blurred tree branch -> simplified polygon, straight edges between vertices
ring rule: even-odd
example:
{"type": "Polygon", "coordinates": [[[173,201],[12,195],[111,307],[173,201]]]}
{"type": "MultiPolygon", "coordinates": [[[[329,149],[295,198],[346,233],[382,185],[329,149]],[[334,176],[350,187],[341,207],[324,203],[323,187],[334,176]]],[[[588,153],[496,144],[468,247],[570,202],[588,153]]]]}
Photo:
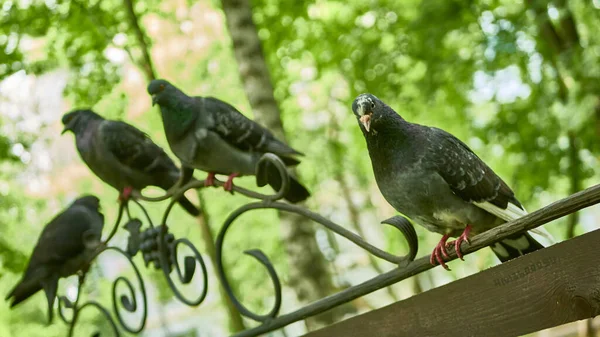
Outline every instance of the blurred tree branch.
{"type": "MultiPolygon", "coordinates": [[[[216,266],[217,262],[216,253],[216,249],[214,235],[210,227],[210,217],[204,206],[206,201],[203,198],[200,189],[197,192],[199,203],[198,209],[202,212],[197,218],[200,228],[206,251],[210,258],[212,266],[216,266]]],[[[246,328],[241,315],[225,291],[222,285],[219,282],[219,292],[221,299],[225,305],[229,316],[229,330],[232,332],[237,332],[242,331],[246,328]]],[[[231,282],[234,286],[235,282],[231,282]]]]}
{"type": "MultiPolygon", "coordinates": [[[[561,16],[559,21],[560,35],[549,17],[548,10],[549,1],[532,0],[528,0],[528,5],[534,10],[541,37],[541,41],[552,48],[545,49],[544,57],[550,60],[556,72],[560,90],[559,89],[561,99],[565,104],[573,98],[569,94],[569,90],[565,83],[565,76],[567,76],[558,61],[563,59],[564,67],[577,77],[582,72],[578,69],[579,65],[573,60],[573,55],[577,55],[576,59],[580,60],[581,47],[575,21],[566,1],[562,0],[555,1],[561,16]]],[[[578,141],[575,130],[568,130],[567,135],[569,142],[569,147],[568,151],[569,159],[569,167],[570,193],[574,193],[581,189],[581,163],[579,157],[579,148],[577,144],[578,141]]],[[[568,219],[568,226],[566,232],[566,237],[570,238],[574,236],[575,228],[578,222],[578,213],[572,213],[568,219]]],[[[595,112],[593,117],[600,118],[595,112]]],[[[600,139],[600,127],[597,134],[600,139]]]]}
{"type": "Polygon", "coordinates": [[[559,97],[564,104],[568,99],[568,90],[559,64],[558,63],[558,57],[564,50],[564,44],[551,21],[547,11],[548,1],[532,0],[527,0],[528,6],[533,9],[535,16],[535,20],[538,26],[539,34],[541,38],[537,40],[540,41],[542,46],[541,51],[544,56],[550,62],[557,73],[557,77],[559,88],[559,97]]]}
{"type": "Polygon", "coordinates": [[[142,29],[139,24],[139,19],[135,12],[133,0],[124,0],[125,8],[129,19],[130,27],[133,31],[140,49],[142,55],[143,61],[138,63],[144,72],[149,81],[157,78],[155,70],[152,59],[150,55],[150,50],[146,35],[142,29]]]}

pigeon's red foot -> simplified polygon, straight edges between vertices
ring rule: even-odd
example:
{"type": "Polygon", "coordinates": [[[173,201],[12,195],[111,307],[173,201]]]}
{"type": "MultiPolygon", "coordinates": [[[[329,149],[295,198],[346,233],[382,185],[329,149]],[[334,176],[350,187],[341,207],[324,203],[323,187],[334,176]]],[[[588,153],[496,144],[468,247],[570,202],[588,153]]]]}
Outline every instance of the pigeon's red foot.
{"type": "Polygon", "coordinates": [[[205,180],[204,186],[207,187],[214,186],[215,184],[215,173],[213,172],[209,172],[207,177],[205,180]]]}
{"type": "Polygon", "coordinates": [[[464,230],[462,234],[453,242],[456,253],[459,258],[464,261],[463,256],[460,250],[460,246],[462,242],[466,242],[470,245],[470,241],[468,237],[472,228],[472,226],[471,225],[467,225],[464,230]]]}
{"type": "Polygon", "coordinates": [[[435,266],[436,265],[436,261],[445,269],[449,271],[450,270],[445,263],[443,259],[443,257],[449,258],[447,257],[449,257],[448,253],[446,249],[447,241],[450,235],[446,233],[435,247],[430,257],[430,263],[435,266]]]}
{"type": "Polygon", "coordinates": [[[230,191],[231,193],[233,186],[233,180],[234,178],[239,176],[241,174],[237,173],[234,173],[229,175],[227,180],[224,184],[223,187],[225,191],[230,191]]]}
{"type": "Polygon", "coordinates": [[[129,200],[133,191],[133,187],[129,186],[126,186],[120,194],[118,199],[120,203],[126,202],[129,200]]]}

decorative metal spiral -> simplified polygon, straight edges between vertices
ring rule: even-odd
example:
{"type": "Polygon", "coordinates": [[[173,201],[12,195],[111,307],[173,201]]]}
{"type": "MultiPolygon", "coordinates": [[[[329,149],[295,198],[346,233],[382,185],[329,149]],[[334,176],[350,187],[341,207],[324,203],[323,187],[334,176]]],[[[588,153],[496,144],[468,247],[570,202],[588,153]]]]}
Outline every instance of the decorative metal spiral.
{"type": "Polygon", "coordinates": [[[180,301],[190,306],[196,306],[203,302],[208,292],[208,274],[206,266],[200,253],[188,239],[182,238],[173,241],[169,240],[168,227],[162,224],[158,237],[158,249],[159,265],[162,270],[166,280],[174,294],[180,301]],[[180,284],[189,284],[192,280],[195,274],[196,268],[196,261],[200,265],[203,282],[203,287],[201,293],[194,299],[190,299],[183,295],[173,281],[170,275],[174,265],[178,278],[180,284]],[[185,256],[183,268],[180,265],[177,256],[178,248],[181,244],[192,250],[194,256],[185,256]]]}
{"type": "MultiPolygon", "coordinates": [[[[144,329],[147,316],[147,296],[144,282],[139,270],[129,255],[124,251],[117,247],[104,247],[96,253],[91,260],[95,260],[102,253],[108,251],[113,251],[119,253],[127,259],[134,270],[142,300],[140,305],[132,282],[127,278],[123,276],[119,276],[112,284],[112,294],[113,312],[122,328],[129,333],[139,333],[144,329]],[[141,317],[139,323],[133,327],[126,323],[121,314],[122,310],[132,313],[136,313],[141,307],[141,317]],[[128,294],[118,297],[118,289],[120,284],[124,284],[128,294]]],[[[80,312],[87,307],[94,307],[101,312],[109,323],[116,336],[120,336],[119,330],[110,312],[101,304],[95,301],[90,301],[80,304],[82,287],[85,279],[85,273],[81,273],[79,279],[78,291],[76,301],[72,302],[64,296],[59,296],[59,315],[64,322],[70,325],[69,336],[73,336],[73,331],[78,319],[80,312]],[[70,309],[72,313],[69,319],[65,313],[65,309],[70,309]]]]}
{"type": "MultiPolygon", "coordinates": [[[[275,301],[270,311],[263,315],[252,312],[237,299],[226,276],[223,263],[223,246],[226,233],[235,220],[243,214],[249,211],[259,209],[276,209],[301,215],[313,221],[346,238],[377,257],[400,266],[407,264],[415,258],[418,247],[418,241],[414,228],[406,218],[398,216],[386,220],[382,222],[398,229],[403,234],[409,245],[409,253],[404,256],[396,256],[388,253],[366,242],[359,236],[316,213],[310,211],[299,206],[276,201],[285,196],[289,188],[289,176],[284,163],[276,156],[267,154],[262,157],[258,166],[257,179],[257,185],[264,184],[265,173],[261,173],[260,169],[265,169],[268,164],[273,165],[277,168],[281,176],[282,184],[280,190],[273,195],[262,195],[258,196],[262,201],[244,205],[232,212],[225,221],[217,237],[216,244],[216,264],[217,272],[226,292],[241,314],[259,322],[263,322],[276,317],[281,306],[282,297],[280,280],[272,264],[266,255],[259,248],[243,252],[253,257],[266,268],[274,288],[275,296],[275,301]]],[[[253,197],[258,195],[248,195],[243,191],[240,193],[253,197]]]]}
{"type": "MultiPolygon", "coordinates": [[[[169,230],[167,223],[168,217],[175,203],[187,190],[204,188],[204,181],[193,180],[180,187],[188,178],[192,177],[193,169],[184,169],[179,182],[162,196],[150,198],[142,195],[138,192],[133,193],[134,198],[151,202],[170,199],[159,227],[154,225],[147,211],[138,201],[134,199],[135,204],[139,206],[148,225],[145,229],[141,220],[132,217],[127,202],[120,205],[115,224],[104,241],[102,248],[90,259],[90,263],[101,253],[111,250],[125,256],[133,268],[137,279],[137,290],[129,279],[123,276],[116,277],[112,285],[112,313],[98,302],[92,300],[79,305],[86,272],[81,273],[76,301],[72,302],[63,296],[59,297],[59,314],[63,321],[70,325],[69,336],[73,336],[73,331],[81,311],[88,307],[94,307],[106,318],[115,336],[121,336],[120,328],[135,335],[144,329],[147,317],[147,301],[145,285],[138,268],[131,259],[140,252],[147,268],[151,265],[156,269],[160,269],[173,293],[180,301],[190,306],[197,306],[203,302],[208,293],[208,272],[202,256],[192,243],[186,238],[176,238],[169,230]],[[196,274],[197,265],[199,265],[203,286],[199,295],[193,298],[188,298],[181,292],[176,284],[190,284],[196,274]],[[116,234],[124,214],[127,214],[128,220],[124,227],[129,233],[126,250],[106,245],[116,234]],[[141,311],[141,317],[138,323],[132,326],[123,317],[123,312],[136,313],[141,311]],[[184,257],[181,264],[177,256],[182,246],[187,246],[193,253],[184,257]],[[70,318],[65,314],[66,308],[72,311],[70,318]],[[176,273],[178,282],[173,281],[172,271],[176,273]],[[141,301],[136,295],[136,289],[141,295],[141,301]],[[122,288],[126,294],[119,292],[122,288]]],[[[272,166],[277,169],[282,182],[279,190],[272,194],[262,194],[237,186],[233,186],[234,192],[259,200],[242,206],[232,212],[221,227],[216,240],[216,272],[228,296],[242,315],[267,325],[269,321],[277,317],[282,303],[282,285],[275,269],[266,255],[260,249],[254,249],[243,252],[257,260],[267,271],[273,285],[275,301],[271,309],[265,314],[253,313],[237,299],[227,278],[223,262],[223,249],[226,232],[241,215],[253,210],[264,209],[275,209],[300,215],[313,221],[344,237],[375,256],[400,266],[407,264],[415,258],[418,246],[417,236],[413,227],[407,219],[399,216],[381,222],[392,226],[400,231],[408,242],[409,252],[403,256],[392,255],[364,241],[361,237],[318,214],[299,206],[278,201],[286,196],[290,188],[290,176],[284,163],[280,158],[272,154],[264,154],[257,164],[256,182],[259,187],[267,184],[267,172],[272,166]]],[[[216,179],[215,186],[223,186],[223,182],[216,179]]]]}

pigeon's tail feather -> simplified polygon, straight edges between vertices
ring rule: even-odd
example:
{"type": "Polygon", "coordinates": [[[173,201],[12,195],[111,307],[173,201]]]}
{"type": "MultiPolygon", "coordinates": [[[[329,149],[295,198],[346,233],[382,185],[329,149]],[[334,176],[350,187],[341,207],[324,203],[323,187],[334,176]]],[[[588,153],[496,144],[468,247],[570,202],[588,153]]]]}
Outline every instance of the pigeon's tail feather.
{"type": "Polygon", "coordinates": [[[528,233],[518,233],[514,235],[494,244],[491,248],[500,261],[503,263],[512,259],[538,250],[545,247],[537,241],[528,233]]]}
{"type": "Polygon", "coordinates": [[[310,196],[310,192],[297,180],[295,178],[290,176],[290,188],[287,195],[286,194],[285,199],[292,203],[297,203],[306,200],[310,196]]]}
{"type": "Polygon", "coordinates": [[[200,215],[201,213],[199,209],[188,199],[184,196],[182,196],[178,201],[179,205],[187,211],[191,215],[196,217],[200,215]]]}
{"type": "MultiPolygon", "coordinates": [[[[306,200],[310,196],[310,192],[294,177],[290,174],[290,186],[287,195],[283,198],[292,203],[297,203],[306,200]]],[[[269,165],[267,170],[267,182],[274,190],[278,191],[281,187],[281,177],[277,169],[273,165],[269,165]]]]}
{"type": "Polygon", "coordinates": [[[23,280],[18,284],[17,284],[13,290],[6,296],[5,300],[13,299],[10,305],[11,308],[19,304],[33,295],[42,289],[42,285],[38,282],[34,282],[25,280],[23,280]]]}
{"type": "Polygon", "coordinates": [[[289,157],[297,155],[302,157],[304,154],[294,149],[288,145],[282,142],[276,140],[268,142],[265,146],[265,152],[270,152],[275,154],[281,157],[289,157]]]}
{"type": "Polygon", "coordinates": [[[279,155],[279,158],[283,161],[286,166],[295,166],[299,164],[300,162],[299,160],[293,157],[289,156],[279,155]]]}
{"type": "MultiPolygon", "coordinates": [[[[199,209],[188,199],[183,195],[178,200],[179,205],[186,210],[186,212],[195,217],[199,216],[201,213],[199,209]]],[[[170,174],[167,179],[159,179],[160,183],[159,187],[167,191],[179,181],[179,172],[176,174],[170,174]]]]}

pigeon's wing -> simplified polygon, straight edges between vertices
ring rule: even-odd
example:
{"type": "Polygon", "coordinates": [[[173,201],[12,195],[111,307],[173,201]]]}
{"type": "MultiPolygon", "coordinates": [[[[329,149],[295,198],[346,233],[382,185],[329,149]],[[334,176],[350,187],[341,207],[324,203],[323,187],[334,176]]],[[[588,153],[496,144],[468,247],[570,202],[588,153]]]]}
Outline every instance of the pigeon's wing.
{"type": "MultiPolygon", "coordinates": [[[[484,210],[506,221],[514,220],[527,214],[527,212],[514,195],[514,193],[506,183],[490,168],[464,143],[452,135],[440,129],[431,128],[433,137],[428,151],[426,160],[433,163],[438,173],[447,182],[454,194],[484,210]]],[[[505,261],[509,256],[522,255],[528,252],[544,247],[527,233],[514,236],[497,244],[493,249],[501,260],[505,261]],[[518,249],[517,253],[511,253],[510,249],[518,249]]],[[[549,243],[555,243],[554,239],[548,231],[541,227],[530,231],[544,238],[549,243]]]]}
{"type": "Polygon", "coordinates": [[[93,218],[90,211],[80,206],[72,206],[64,212],[56,216],[44,229],[32,254],[28,270],[33,269],[37,265],[43,265],[54,264],[59,265],[83,252],[85,249],[83,238],[84,234],[90,229],[101,230],[101,228],[93,228],[93,218]]]}
{"type": "Polygon", "coordinates": [[[107,120],[103,122],[100,128],[103,143],[107,148],[116,158],[120,163],[134,171],[140,172],[155,173],[158,171],[178,170],[176,166],[164,151],[164,150],[157,145],[144,133],[138,129],[124,122],[107,120]]]}
{"type": "MultiPolygon", "coordinates": [[[[172,187],[177,181],[180,174],[180,170],[162,148],[157,145],[144,133],[138,129],[124,122],[107,120],[102,123],[100,131],[103,143],[107,148],[122,165],[130,170],[135,174],[143,173],[151,177],[148,183],[162,188],[166,190],[172,187]]],[[[199,210],[184,196],[178,199],[178,203],[189,213],[195,216],[199,215],[199,210]]]]}
{"type": "Polygon", "coordinates": [[[433,164],[436,171],[448,184],[453,192],[465,201],[472,202],[501,218],[505,218],[507,214],[500,216],[486,208],[485,204],[490,204],[505,212],[518,212],[522,216],[526,213],[509,186],[464,143],[452,135],[440,129],[430,127],[430,143],[424,159],[428,162],[433,164]]]}
{"type": "Polygon", "coordinates": [[[58,279],[56,272],[75,258],[79,257],[86,250],[84,235],[91,233],[100,237],[103,223],[103,215],[89,210],[81,206],[72,206],[65,211],[59,214],[45,226],[33,251],[26,270],[21,281],[11,290],[6,299],[12,298],[11,308],[19,304],[43,288],[48,298],[50,319],[51,319],[51,304],[53,303],[58,279]]]}
{"type": "Polygon", "coordinates": [[[204,108],[210,111],[214,119],[214,125],[210,130],[217,133],[220,137],[234,147],[243,151],[263,153],[270,152],[279,156],[289,165],[298,163],[298,161],[289,156],[303,155],[279,140],[268,130],[259,124],[246,117],[235,108],[227,103],[212,97],[198,98],[203,100],[204,108]]]}

